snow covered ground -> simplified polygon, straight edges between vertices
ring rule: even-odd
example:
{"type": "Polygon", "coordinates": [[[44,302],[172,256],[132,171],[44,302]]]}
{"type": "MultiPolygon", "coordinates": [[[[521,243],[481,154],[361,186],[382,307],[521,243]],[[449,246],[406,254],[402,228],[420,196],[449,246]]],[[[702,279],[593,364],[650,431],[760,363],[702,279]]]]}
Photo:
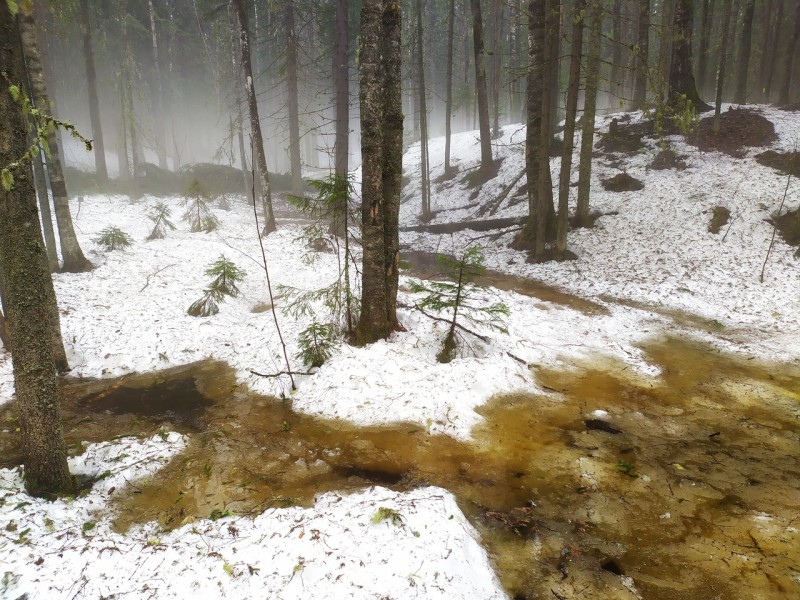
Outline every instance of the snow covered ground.
{"type": "MultiPolygon", "coordinates": [[[[294,410],[368,425],[408,420],[463,440],[481,418],[474,410],[494,395],[518,390],[540,392],[532,366],[568,367],[583,358],[613,357],[644,377],[657,375],[637,345],[649,338],[676,332],[758,358],[800,363],[800,263],[778,238],[762,284],[757,280],[773,228],[764,220],[777,208],[787,178],[753,161],[754,148],[745,159],[705,153],[670,137],[673,149],[687,156],[687,171],[647,170],[657,149],[651,146],[625,161],[626,171],[646,183],[644,192],[604,192],[599,181],[620,172],[601,157],[595,164],[591,208],[607,213],[594,229],[570,232],[569,244],[579,261],[533,265],[507,246],[511,233],[495,242],[471,230],[447,236],[405,232],[400,242],[412,249],[456,253],[480,239],[490,268],[534,278],[599,302],[608,310],[591,314],[510,291],[487,290],[485,300],[508,305],[507,334],[481,329],[489,342],[474,341],[449,365],[435,361],[446,327],[409,308],[399,310],[406,331],[364,349],[341,345],[318,373],[298,378],[298,389],[291,393],[286,378],[266,379],[249,373],[285,370],[272,314],[262,310],[268,301],[252,212],[246,203],[234,199],[231,211],[214,210],[222,224],[215,233],[189,233],[179,199],[168,200],[179,228],[161,240],[145,241],[152,224],[145,216],[158,200],[92,196],[71,206],[84,252],[98,267],[90,273],[55,275],[67,352],[75,376],[107,376],[158,369],[212,357],[230,362],[241,381],[257,392],[291,396],[294,410]],[[223,302],[216,316],[195,319],[185,312],[209,282],[204,269],[222,254],[248,272],[240,297],[223,302]],[[104,252],[92,240],[109,225],[120,227],[135,240],[127,251],[104,252]],[[727,206],[734,217],[726,238],[706,232],[712,206],[727,206]],[[717,333],[680,323],[660,309],[681,310],[722,325],[717,333]],[[601,296],[652,305],[654,310],[597,299],[601,296]]],[[[505,596],[479,542],[448,492],[431,487],[400,495],[377,487],[348,497],[326,494],[310,509],[274,509],[252,520],[240,517],[190,523],[166,535],[147,524],[122,536],[111,531],[107,491],[152,471],[181,450],[185,440],[173,433],[167,439],[125,440],[92,446],[72,464],[75,471],[113,472],[82,499],[47,504],[24,496],[17,471],[0,471],[0,597],[77,598],[129,593],[133,597],[382,597],[492,598],[505,596]],[[371,520],[381,507],[399,511],[400,523],[371,520]]],[[[279,230],[264,240],[272,283],[310,290],[330,284],[337,272],[334,256],[320,252],[310,264],[298,223],[279,222],[279,230]]],[[[524,167],[524,129],[509,125],[495,145],[497,155],[505,158],[500,175],[470,201],[471,189],[433,187],[434,223],[472,218],[477,207],[458,208],[494,198],[524,167]]],[[[781,137],[775,148],[790,149],[800,136],[800,115],[765,109],[781,137]]],[[[417,225],[418,144],[405,154],[412,198],[402,206],[402,225],[417,225]]],[[[455,160],[464,172],[478,164],[479,147],[473,132],[454,138],[455,160]]],[[[297,335],[310,321],[278,314],[290,358],[298,352],[297,335]]],[[[14,396],[10,356],[0,353],[0,404],[14,396]]],[[[399,302],[409,306],[419,299],[403,275],[399,302]]],[[[441,172],[442,139],[430,144],[435,179],[441,172]]],[[[524,216],[526,201],[509,208],[507,199],[495,216],[524,216]]],[[[797,187],[790,185],[787,208],[798,206],[797,187]]]]}

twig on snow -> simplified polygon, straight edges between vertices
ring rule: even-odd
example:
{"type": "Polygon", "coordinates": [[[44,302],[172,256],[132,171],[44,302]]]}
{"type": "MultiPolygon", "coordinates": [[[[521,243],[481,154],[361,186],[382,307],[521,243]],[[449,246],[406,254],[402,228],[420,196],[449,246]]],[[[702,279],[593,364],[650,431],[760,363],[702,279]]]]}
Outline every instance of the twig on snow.
{"type": "Polygon", "coordinates": [[[173,263],[155,271],[155,272],[148,275],[146,281],[145,285],[139,290],[139,293],[143,292],[148,286],[151,278],[155,276],[168,268],[176,265],[177,264],[173,263]]]}

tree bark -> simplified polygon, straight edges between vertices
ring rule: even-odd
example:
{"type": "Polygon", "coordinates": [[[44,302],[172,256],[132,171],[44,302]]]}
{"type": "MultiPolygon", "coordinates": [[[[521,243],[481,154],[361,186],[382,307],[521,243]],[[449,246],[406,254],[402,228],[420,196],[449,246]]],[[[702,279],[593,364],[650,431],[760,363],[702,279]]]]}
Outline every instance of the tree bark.
{"type": "Polygon", "coordinates": [[[770,48],[771,60],[766,78],[765,93],[765,100],[769,102],[772,97],[772,88],[777,68],[777,60],[779,48],[780,36],[783,21],[784,5],[784,0],[779,0],[776,18],[776,23],[770,48]]]}
{"type": "MultiPolygon", "coordinates": [[[[156,150],[160,169],[168,169],[167,161],[166,142],[165,138],[166,128],[162,112],[163,84],[158,47],[158,40],[154,7],[153,0],[148,0],[153,59],[153,83],[151,91],[151,98],[153,113],[153,121],[155,129],[154,134],[154,141],[156,145],[156,150]]],[[[88,0],[82,0],[83,3],[88,0]]]]}
{"type": "Polygon", "coordinates": [[[348,29],[347,0],[336,0],[336,25],[334,59],[334,78],[336,111],[335,134],[335,171],[338,176],[346,178],[349,170],[349,90],[348,29]]]}
{"type": "Polygon", "coordinates": [[[602,32],[602,21],[603,9],[601,0],[593,0],[591,11],[591,27],[587,60],[584,105],[580,157],[578,194],[577,201],[576,220],[579,227],[588,226],[589,218],[589,201],[590,197],[596,109],[597,90],[599,81],[600,51],[602,32]]]}
{"type": "Polygon", "coordinates": [[[357,329],[357,343],[365,345],[387,337],[391,329],[387,316],[387,291],[385,273],[385,261],[383,187],[383,151],[384,147],[383,116],[384,100],[382,96],[381,47],[383,4],[382,0],[364,0],[362,8],[359,58],[361,143],[362,163],[362,290],[360,320],[357,329]]]}
{"type": "MultiPolygon", "coordinates": [[[[30,165],[26,164],[14,173],[15,181],[10,191],[0,186],[0,268],[5,289],[9,331],[13,346],[12,360],[24,458],[24,478],[27,491],[33,495],[48,496],[72,491],[74,484],[68,468],[59,412],[59,394],[53,360],[51,326],[44,280],[49,276],[35,201],[35,193],[30,165]]],[[[4,40],[0,48],[0,67],[9,79],[0,78],[0,165],[7,165],[18,159],[27,149],[27,124],[21,110],[9,93],[9,82],[24,82],[22,51],[14,21],[6,2],[0,2],[0,39],[4,40]]]]}
{"type": "Polygon", "coordinates": [[[648,74],[649,36],[650,14],[650,0],[639,0],[638,5],[639,10],[638,19],[636,64],[633,100],[633,108],[636,110],[642,110],[645,106],[647,92],[648,74]]]}
{"type": "Polygon", "coordinates": [[[701,12],[700,35],[698,58],[698,78],[701,90],[708,90],[707,79],[708,64],[710,56],[709,45],[710,45],[714,13],[715,3],[713,0],[703,0],[701,12]]]}
{"type": "Polygon", "coordinates": [[[761,31],[761,58],[757,78],[760,95],[762,101],[767,102],[769,101],[766,91],[767,84],[771,63],[774,59],[771,55],[771,42],[773,37],[778,35],[777,31],[773,32],[775,28],[773,23],[781,23],[772,17],[776,12],[775,0],[769,0],[769,2],[763,4],[761,31]]]}
{"type": "Polygon", "coordinates": [[[784,77],[779,98],[780,103],[787,104],[790,102],[790,92],[793,72],[794,70],[794,60],[800,38],[800,3],[796,3],[796,9],[794,23],[791,36],[786,47],[784,73],[784,77]]]}
{"type": "Polygon", "coordinates": [[[575,0],[570,57],[569,79],[566,103],[566,116],[564,130],[564,138],[559,181],[559,199],[557,223],[556,251],[559,256],[565,256],[567,244],[569,196],[574,138],[576,121],[582,52],[584,8],[586,7],[586,0],[575,0]]]}
{"type": "Polygon", "coordinates": [[[716,81],[715,108],[715,113],[713,123],[713,130],[716,135],[720,130],[721,107],[728,52],[731,14],[732,10],[731,3],[726,2],[723,8],[722,23],[722,38],[720,46],[718,67],[716,81]]]}
{"type": "Polygon", "coordinates": [[[528,204],[529,213],[526,227],[533,240],[533,259],[538,260],[544,255],[546,228],[546,208],[543,209],[544,199],[541,195],[539,182],[542,162],[549,162],[549,156],[547,152],[542,155],[542,150],[548,146],[543,140],[543,110],[547,100],[545,81],[547,77],[545,40],[546,4],[545,0],[528,0],[528,60],[527,83],[527,120],[525,149],[528,204]]]}
{"type": "Polygon", "coordinates": [[[678,106],[686,102],[692,105],[697,112],[707,111],[711,108],[703,101],[698,93],[693,72],[692,51],[693,0],[676,0],[674,23],[675,33],[670,71],[668,101],[671,106],[678,106]]]}
{"type": "Polygon", "coordinates": [[[452,174],[452,168],[450,164],[451,138],[452,134],[453,90],[453,62],[454,58],[453,53],[454,33],[455,11],[455,0],[449,0],[448,16],[447,59],[446,90],[445,123],[444,173],[446,178],[452,174]]]}
{"type": "Polygon", "coordinates": [[[736,82],[736,89],[733,101],[739,104],[743,104],[747,102],[748,85],[748,74],[750,62],[752,32],[753,26],[753,19],[755,8],[755,0],[748,0],[744,7],[742,36],[738,56],[738,70],[736,82]]]}
{"type": "Polygon", "coordinates": [[[302,167],[301,162],[298,85],[297,44],[295,28],[294,0],[285,0],[284,24],[287,36],[286,63],[287,72],[289,127],[290,164],[292,192],[296,195],[303,195],[302,167]]]}
{"type": "Polygon", "coordinates": [[[614,0],[613,6],[612,27],[612,56],[611,79],[611,94],[618,102],[623,103],[623,58],[622,56],[624,45],[622,23],[623,19],[622,0],[614,0]]]}
{"type": "MultiPolygon", "coordinates": [[[[69,207],[69,200],[64,179],[62,165],[55,133],[51,129],[47,136],[49,150],[48,169],[54,201],[56,217],[61,245],[64,272],[83,272],[91,270],[93,266],[83,255],[75,233],[69,207]]],[[[24,50],[26,67],[35,106],[45,114],[52,114],[43,75],[36,36],[36,26],[32,15],[21,11],[18,15],[19,26],[24,50]]]]}
{"type": "Polygon", "coordinates": [[[87,82],[88,105],[93,138],[93,149],[95,161],[96,175],[99,182],[104,182],[108,181],[108,175],[99,106],[91,29],[91,23],[88,0],[80,0],[80,15],[83,43],[83,49],[87,82]]]}
{"type": "MultiPolygon", "coordinates": [[[[57,272],[59,268],[57,252],[57,246],[50,208],[47,180],[40,149],[33,158],[32,165],[37,196],[40,209],[46,252],[48,260],[48,265],[51,273],[57,272]]],[[[30,144],[35,144],[39,149],[39,139],[31,134],[30,144]]]]}
{"type": "Polygon", "coordinates": [[[266,235],[276,230],[276,224],[273,210],[267,165],[260,123],[257,100],[253,80],[247,15],[243,0],[230,0],[237,16],[239,27],[242,69],[245,77],[245,91],[249,110],[251,130],[255,152],[258,163],[261,201],[264,221],[262,235],[266,235]]]}
{"type": "Polygon", "coordinates": [[[416,44],[417,74],[419,101],[420,127],[421,175],[421,209],[422,219],[430,218],[430,182],[427,113],[426,91],[424,67],[424,44],[422,20],[422,0],[416,0],[416,44]]]}
{"type": "Polygon", "coordinates": [[[672,48],[674,17],[675,0],[664,0],[662,3],[661,30],[659,38],[659,50],[658,71],[657,94],[659,103],[665,99],[667,92],[667,87],[668,73],[672,48]]]}
{"type": "Polygon", "coordinates": [[[386,318],[390,331],[399,328],[396,311],[399,276],[399,211],[402,187],[403,121],[401,82],[402,22],[401,3],[397,0],[386,0],[384,4],[382,24],[383,28],[382,68],[383,72],[383,121],[382,182],[384,230],[384,270],[386,285],[386,318]]]}
{"type": "Polygon", "coordinates": [[[235,17],[232,11],[232,7],[229,5],[231,63],[234,94],[234,104],[235,120],[233,125],[238,141],[240,160],[240,165],[243,181],[243,192],[247,197],[251,190],[251,177],[248,168],[246,145],[244,138],[244,119],[242,111],[242,79],[240,55],[235,17]]]}
{"type": "Polygon", "coordinates": [[[485,53],[482,18],[480,0],[471,0],[473,34],[473,41],[475,61],[476,85],[481,151],[481,170],[485,171],[491,168],[493,161],[492,155],[487,83],[485,61],[485,53]]]}

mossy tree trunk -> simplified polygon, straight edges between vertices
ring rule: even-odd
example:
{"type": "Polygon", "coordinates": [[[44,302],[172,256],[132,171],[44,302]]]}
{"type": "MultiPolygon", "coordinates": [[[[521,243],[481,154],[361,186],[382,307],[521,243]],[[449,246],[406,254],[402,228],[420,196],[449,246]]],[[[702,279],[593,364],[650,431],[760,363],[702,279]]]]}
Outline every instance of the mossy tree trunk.
{"type": "MultiPolygon", "coordinates": [[[[68,468],[59,415],[59,395],[53,358],[51,327],[45,280],[49,275],[36,206],[32,171],[29,163],[14,172],[15,180],[10,190],[0,187],[0,268],[5,289],[9,331],[13,346],[12,360],[24,457],[24,477],[26,488],[30,494],[48,496],[71,491],[74,484],[68,468]]],[[[8,78],[0,78],[0,164],[7,165],[18,159],[28,147],[27,124],[19,104],[13,100],[9,91],[9,82],[24,82],[22,52],[15,24],[6,2],[0,2],[0,68],[8,78]]]]}
{"type": "Polygon", "coordinates": [[[650,11],[650,0],[639,0],[638,5],[639,10],[638,17],[637,42],[637,50],[635,56],[635,72],[633,102],[633,108],[636,110],[641,110],[645,107],[645,103],[647,94],[648,76],[648,70],[650,11]]]}
{"type": "Polygon", "coordinates": [[[399,228],[399,211],[402,171],[402,152],[403,118],[401,99],[401,37],[402,15],[400,2],[394,0],[365,0],[362,7],[359,61],[362,169],[362,204],[361,217],[363,253],[361,311],[356,333],[356,342],[363,345],[385,338],[397,327],[396,302],[398,282],[399,228]]]}
{"type": "MultiPolygon", "coordinates": [[[[46,137],[49,149],[48,169],[61,245],[63,265],[62,270],[66,272],[84,272],[92,269],[93,265],[86,259],[77,240],[70,212],[69,202],[58,145],[55,132],[51,130],[46,137]]],[[[52,114],[51,107],[44,79],[36,34],[36,25],[32,15],[21,11],[18,15],[19,26],[24,52],[26,70],[35,106],[44,113],[52,114]]]]}

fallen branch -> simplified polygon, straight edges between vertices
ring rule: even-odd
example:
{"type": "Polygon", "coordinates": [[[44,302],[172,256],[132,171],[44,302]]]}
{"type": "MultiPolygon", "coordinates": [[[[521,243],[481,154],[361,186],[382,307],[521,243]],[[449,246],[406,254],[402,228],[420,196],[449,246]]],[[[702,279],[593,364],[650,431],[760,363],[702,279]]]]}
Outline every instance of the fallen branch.
{"type": "MultiPolygon", "coordinates": [[[[774,244],[776,235],[778,222],[777,221],[784,206],[788,191],[792,176],[792,169],[790,169],[781,203],[773,220],[773,230],[770,243],[768,249],[762,268],[759,281],[763,284],[764,280],[765,269],[774,244]]],[[[795,152],[795,158],[797,155],[795,152]]]]}
{"type": "Polygon", "coordinates": [[[312,368],[305,372],[297,371],[281,371],[276,373],[266,374],[258,372],[252,369],[249,369],[249,373],[258,376],[266,378],[277,378],[285,375],[289,375],[291,377],[295,375],[313,375],[312,368]]]}
{"type": "Polygon", "coordinates": [[[166,269],[173,266],[176,266],[176,263],[174,263],[166,266],[152,273],[147,276],[145,285],[139,290],[139,293],[143,292],[148,286],[151,278],[155,276],[166,269]]]}
{"type": "Polygon", "coordinates": [[[523,169],[515,179],[507,186],[503,190],[497,197],[485,205],[477,212],[477,216],[483,216],[486,214],[495,215],[501,205],[525,174],[527,170],[523,169]]]}

